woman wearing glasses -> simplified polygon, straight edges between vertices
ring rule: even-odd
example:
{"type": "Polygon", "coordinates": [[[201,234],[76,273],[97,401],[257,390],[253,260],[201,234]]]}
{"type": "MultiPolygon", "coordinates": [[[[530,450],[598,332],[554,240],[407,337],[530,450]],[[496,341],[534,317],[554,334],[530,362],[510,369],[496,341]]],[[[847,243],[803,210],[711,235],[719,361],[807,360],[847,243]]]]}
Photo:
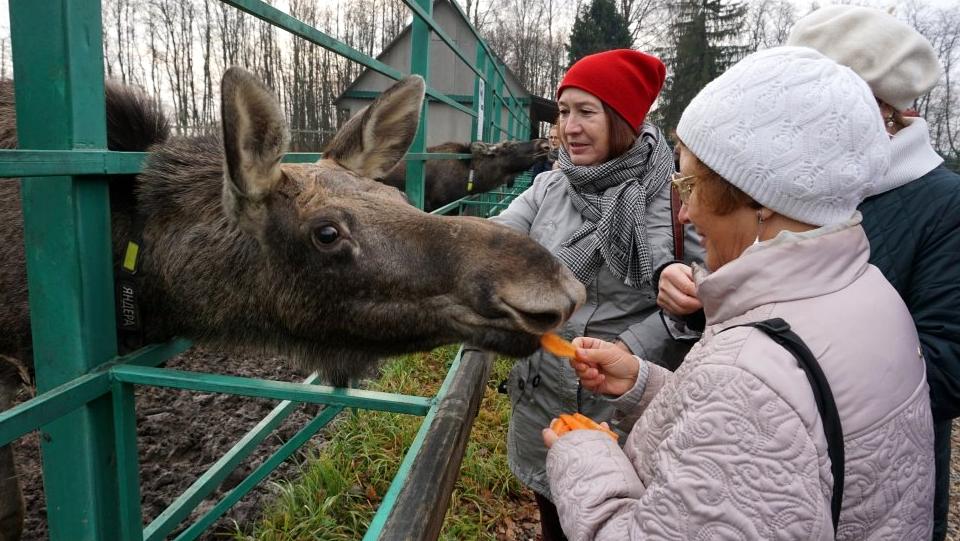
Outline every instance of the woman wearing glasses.
{"type": "MultiPolygon", "coordinates": [[[[587,287],[587,300],[557,332],[565,337],[592,336],[618,343],[618,347],[643,356],[650,342],[667,338],[658,317],[654,325],[640,323],[657,312],[652,277],[659,266],[674,260],[669,178],[674,170],[673,153],[660,131],[644,120],[664,81],[665,68],[657,58],[634,50],[614,50],[587,56],[569,68],[558,89],[558,133],[561,143],[556,169],[538,175],[533,185],[493,220],[530,235],[560,258],[587,287]]],[[[576,374],[566,362],[542,350],[516,363],[506,384],[513,405],[508,438],[509,465],[514,474],[535,492],[540,506],[544,540],[564,538],[552,503],[545,471],[546,450],[541,439],[541,428],[558,414],[579,411],[599,421],[609,420],[613,410],[603,397],[579,388],[576,374]]],[[[695,238],[686,243],[686,254],[694,256],[699,253],[695,238]]]]}
{"type": "Polygon", "coordinates": [[[707,86],[690,103],[679,123],[681,177],[674,180],[684,200],[680,215],[700,233],[707,253],[705,269],[694,265],[696,288],[706,314],[705,335],[674,374],[594,338],[579,338],[575,368],[585,386],[611,397],[623,422],[636,422],[622,450],[600,431],[575,430],[560,436],[545,428],[548,477],[565,533],[572,539],[928,539],[931,533],[933,485],[933,429],[929,398],[917,334],[904,303],[876,267],[868,264],[869,248],[856,205],[888,168],[889,142],[868,86],[850,70],[808,48],[780,47],[752,54],[707,86]]]}

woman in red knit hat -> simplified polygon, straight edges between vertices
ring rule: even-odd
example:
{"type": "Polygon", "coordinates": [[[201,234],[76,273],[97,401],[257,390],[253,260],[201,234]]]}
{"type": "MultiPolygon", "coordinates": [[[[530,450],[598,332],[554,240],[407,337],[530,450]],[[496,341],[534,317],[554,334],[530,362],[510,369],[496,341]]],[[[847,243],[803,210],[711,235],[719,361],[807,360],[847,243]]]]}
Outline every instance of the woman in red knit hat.
{"type": "MultiPolygon", "coordinates": [[[[659,59],[638,51],[623,49],[593,54],[578,61],[567,72],[557,91],[559,136],[562,143],[555,170],[539,174],[531,187],[493,220],[530,235],[561,259],[587,287],[587,300],[557,332],[564,337],[591,336],[617,342],[623,348],[647,359],[667,338],[657,312],[653,280],[656,269],[675,259],[670,200],[670,178],[674,171],[674,157],[661,130],[644,121],[664,82],[665,68],[659,59]],[[656,325],[642,323],[651,317],[656,318],[656,325]]],[[[509,464],[514,474],[537,494],[544,539],[564,539],[551,498],[545,470],[546,450],[540,432],[557,414],[578,411],[598,421],[611,421],[613,407],[601,396],[580,388],[576,375],[568,363],[542,350],[516,363],[507,385],[513,408],[508,439],[509,464]]],[[[685,253],[695,256],[701,254],[698,239],[688,236],[685,253]]]]}

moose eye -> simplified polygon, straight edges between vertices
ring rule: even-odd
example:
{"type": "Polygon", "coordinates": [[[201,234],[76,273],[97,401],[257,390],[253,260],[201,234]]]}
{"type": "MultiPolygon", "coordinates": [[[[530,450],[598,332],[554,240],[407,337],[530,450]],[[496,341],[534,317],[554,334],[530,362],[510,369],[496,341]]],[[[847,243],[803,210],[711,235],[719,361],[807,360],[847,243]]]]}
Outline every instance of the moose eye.
{"type": "Polygon", "coordinates": [[[313,232],[313,238],[315,243],[319,246],[326,246],[330,245],[338,240],[340,236],[340,232],[334,225],[326,224],[314,229],[313,232]]]}

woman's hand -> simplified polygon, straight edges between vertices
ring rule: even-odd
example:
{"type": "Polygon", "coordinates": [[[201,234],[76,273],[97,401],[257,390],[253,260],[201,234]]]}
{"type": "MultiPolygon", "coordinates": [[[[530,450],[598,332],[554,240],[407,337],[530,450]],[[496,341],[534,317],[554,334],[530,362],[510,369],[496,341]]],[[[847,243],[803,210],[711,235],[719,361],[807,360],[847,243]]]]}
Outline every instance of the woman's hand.
{"type": "Polygon", "coordinates": [[[682,263],[674,263],[663,270],[660,276],[657,302],[659,306],[674,316],[683,316],[696,312],[702,308],[702,304],[697,296],[696,288],[691,267],[682,263]]]}
{"type": "Polygon", "coordinates": [[[546,446],[549,450],[553,445],[559,439],[559,435],[555,431],[550,428],[544,428],[542,431],[542,435],[545,447],[546,446]]]}
{"type": "Polygon", "coordinates": [[[573,340],[573,344],[577,347],[576,358],[569,361],[571,365],[577,373],[583,386],[593,391],[608,395],[619,396],[631,389],[635,383],[639,372],[640,360],[620,347],[596,338],[580,337],[573,340]]]}

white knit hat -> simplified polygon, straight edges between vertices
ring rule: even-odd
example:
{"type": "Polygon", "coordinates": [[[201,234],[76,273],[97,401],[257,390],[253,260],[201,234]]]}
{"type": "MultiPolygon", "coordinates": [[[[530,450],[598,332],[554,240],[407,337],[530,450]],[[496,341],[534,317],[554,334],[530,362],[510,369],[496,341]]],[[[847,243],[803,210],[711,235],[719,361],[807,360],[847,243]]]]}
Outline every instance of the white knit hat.
{"type": "Polygon", "coordinates": [[[866,84],[854,72],[807,47],[778,47],[751,54],[706,86],[689,104],[682,115],[677,128],[678,137],[704,164],[767,208],[799,221],[818,226],[841,222],[850,218],[873,183],[884,177],[889,164],[890,146],[875,100],[866,84]]]}
{"type": "Polygon", "coordinates": [[[838,5],[821,8],[799,20],[793,28],[786,45],[811,47],[839,63],[851,68],[868,83],[874,95],[900,111],[909,108],[918,97],[928,91],[937,83],[942,71],[941,65],[931,44],[917,31],[884,11],[866,7],[838,5]]]}

